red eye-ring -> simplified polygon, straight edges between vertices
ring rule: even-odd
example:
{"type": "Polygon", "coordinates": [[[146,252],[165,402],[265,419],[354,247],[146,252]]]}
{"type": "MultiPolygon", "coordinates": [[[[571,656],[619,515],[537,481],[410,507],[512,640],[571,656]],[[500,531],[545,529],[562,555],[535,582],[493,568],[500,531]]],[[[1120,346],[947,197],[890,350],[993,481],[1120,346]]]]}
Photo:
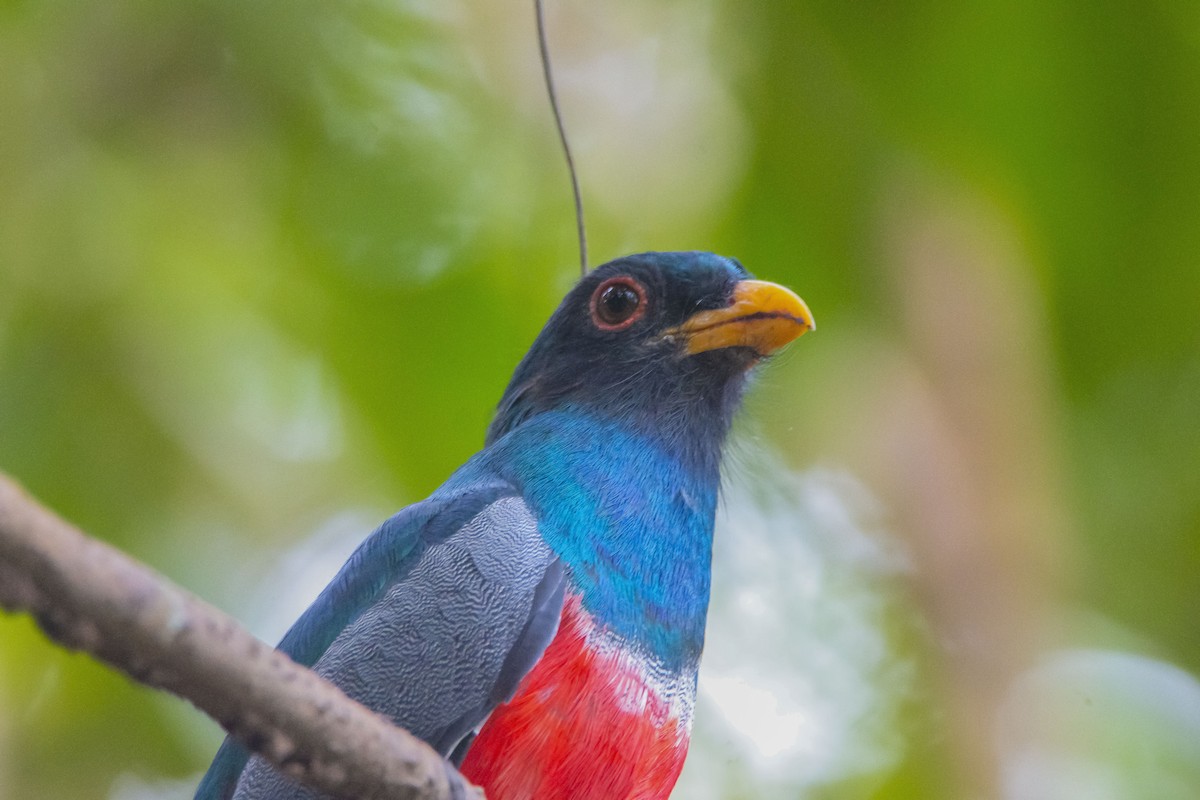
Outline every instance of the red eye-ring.
{"type": "Polygon", "coordinates": [[[618,331],[626,329],[643,316],[646,310],[646,292],[641,283],[627,275],[608,279],[599,285],[592,296],[590,305],[593,323],[602,330],[611,331],[618,331]]]}

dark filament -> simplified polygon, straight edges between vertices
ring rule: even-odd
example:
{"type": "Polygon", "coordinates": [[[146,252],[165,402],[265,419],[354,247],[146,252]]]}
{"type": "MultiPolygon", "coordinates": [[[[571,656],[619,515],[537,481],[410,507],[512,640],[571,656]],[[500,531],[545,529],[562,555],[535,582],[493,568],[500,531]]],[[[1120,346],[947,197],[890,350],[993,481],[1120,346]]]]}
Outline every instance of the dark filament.
{"type": "Polygon", "coordinates": [[[539,44],[545,82],[560,141],[568,167],[573,192],[580,254],[581,277],[588,273],[587,257],[587,246],[582,197],[576,170],[558,103],[553,80],[545,27],[542,0],[534,0],[539,44]]]}

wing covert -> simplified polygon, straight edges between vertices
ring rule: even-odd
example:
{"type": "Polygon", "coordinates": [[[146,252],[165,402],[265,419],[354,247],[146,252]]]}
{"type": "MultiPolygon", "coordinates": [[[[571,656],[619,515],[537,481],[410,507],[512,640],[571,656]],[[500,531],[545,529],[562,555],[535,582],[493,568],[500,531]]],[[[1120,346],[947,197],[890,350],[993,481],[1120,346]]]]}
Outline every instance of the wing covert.
{"type": "MultiPolygon", "coordinates": [[[[509,698],[526,672],[538,661],[556,631],[563,601],[564,569],[538,532],[537,521],[522,499],[508,486],[493,486],[484,492],[437,503],[436,508],[411,507],[387,522],[364,544],[322,596],[285,637],[280,647],[302,659],[317,654],[310,663],[315,671],[339,685],[352,698],[389,717],[446,755],[482,724],[496,704],[509,698]],[[358,606],[357,613],[346,613],[347,601],[358,606]]],[[[320,796],[291,784],[261,759],[254,757],[234,774],[237,798],[315,798],[320,796]]]]}

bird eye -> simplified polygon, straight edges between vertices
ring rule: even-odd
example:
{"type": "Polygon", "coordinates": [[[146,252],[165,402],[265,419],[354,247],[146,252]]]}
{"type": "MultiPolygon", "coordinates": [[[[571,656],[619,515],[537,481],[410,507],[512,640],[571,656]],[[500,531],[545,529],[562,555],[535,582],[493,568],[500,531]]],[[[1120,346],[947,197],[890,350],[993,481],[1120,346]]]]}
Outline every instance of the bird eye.
{"type": "Polygon", "coordinates": [[[629,277],[617,277],[606,280],[599,285],[592,296],[591,309],[594,324],[600,329],[613,331],[626,329],[644,314],[646,305],[645,290],[639,282],[629,277]]]}

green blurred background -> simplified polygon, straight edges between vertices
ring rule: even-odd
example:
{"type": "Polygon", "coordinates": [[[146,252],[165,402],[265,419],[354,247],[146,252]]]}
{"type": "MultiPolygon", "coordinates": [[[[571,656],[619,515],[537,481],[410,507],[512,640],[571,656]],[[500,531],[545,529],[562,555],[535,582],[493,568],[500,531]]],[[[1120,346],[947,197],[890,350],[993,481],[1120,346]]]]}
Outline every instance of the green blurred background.
{"type": "MultiPolygon", "coordinates": [[[[679,798],[1200,798],[1200,133],[1200,6],[1190,0],[842,3],[639,0],[549,2],[551,44],[588,208],[593,260],[649,249],[713,249],[804,295],[821,327],[763,370],[737,434],[719,539],[717,580],[695,741],[679,798]]],[[[542,87],[528,2],[0,2],[0,466],[63,515],[239,617],[273,641],[377,521],[430,491],[475,450],[510,371],[576,274],[570,198],[542,87]]],[[[0,617],[0,797],[186,797],[221,735],[196,711],[49,644],[27,618],[0,617]]]]}

